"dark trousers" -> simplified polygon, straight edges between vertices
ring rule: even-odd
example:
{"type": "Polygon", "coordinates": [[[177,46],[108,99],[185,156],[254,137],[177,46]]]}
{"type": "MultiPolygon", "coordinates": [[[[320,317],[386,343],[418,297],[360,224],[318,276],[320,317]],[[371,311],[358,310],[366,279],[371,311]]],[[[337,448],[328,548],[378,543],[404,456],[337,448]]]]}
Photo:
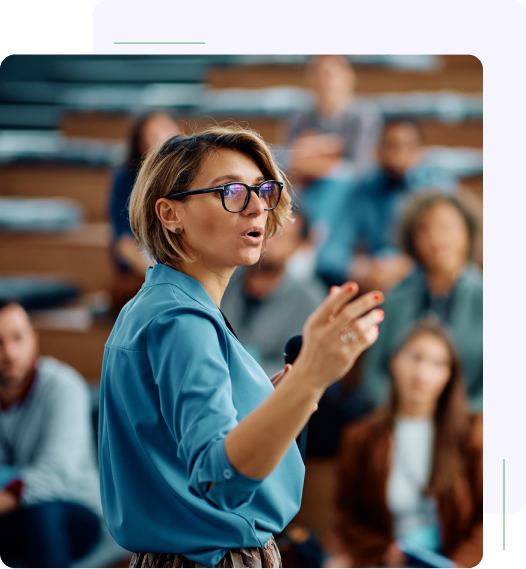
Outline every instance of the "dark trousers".
{"type": "Polygon", "coordinates": [[[100,535],[99,519],[93,512],[79,505],[65,502],[51,502],[25,508],[23,507],[0,516],[0,556],[6,565],[22,567],[49,567],[58,568],[69,567],[71,562],[85,555],[94,546],[100,535]]]}

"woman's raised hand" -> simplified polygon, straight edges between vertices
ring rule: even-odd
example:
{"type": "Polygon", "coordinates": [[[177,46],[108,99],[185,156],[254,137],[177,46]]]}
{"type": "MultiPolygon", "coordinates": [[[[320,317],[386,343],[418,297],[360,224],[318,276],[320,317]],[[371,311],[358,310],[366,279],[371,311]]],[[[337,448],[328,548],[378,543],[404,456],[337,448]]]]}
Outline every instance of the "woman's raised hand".
{"type": "Polygon", "coordinates": [[[379,291],[373,291],[362,296],[356,300],[349,302],[358,292],[358,284],[349,281],[340,287],[332,287],[327,297],[317,310],[311,314],[303,328],[303,345],[294,366],[303,370],[308,378],[315,382],[316,386],[324,389],[345,375],[362,352],[373,344],[378,337],[378,325],[385,317],[382,309],[374,309],[384,301],[384,295],[379,291]]]}

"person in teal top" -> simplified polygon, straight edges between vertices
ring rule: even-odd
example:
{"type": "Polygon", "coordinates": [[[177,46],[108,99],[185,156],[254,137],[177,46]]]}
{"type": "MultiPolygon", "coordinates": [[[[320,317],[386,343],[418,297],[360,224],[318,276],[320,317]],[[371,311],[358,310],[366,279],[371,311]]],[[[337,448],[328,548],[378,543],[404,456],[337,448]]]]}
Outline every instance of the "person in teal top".
{"type": "Polygon", "coordinates": [[[472,260],[477,232],[477,221],[474,215],[458,197],[440,192],[430,192],[416,196],[406,209],[401,225],[401,244],[403,249],[417,264],[416,269],[387,295],[384,307],[386,314],[385,320],[380,327],[380,340],[366,353],[362,385],[368,399],[375,405],[380,405],[387,398],[389,382],[389,360],[393,349],[407,331],[421,319],[432,317],[445,326],[453,339],[461,360],[467,393],[473,411],[481,412],[483,407],[483,286],[482,273],[472,260]]]}
{"type": "Polygon", "coordinates": [[[295,442],[326,388],[347,372],[361,353],[376,340],[383,311],[375,308],[384,298],[377,290],[349,303],[359,288],[353,283],[334,288],[303,328],[303,347],[295,363],[270,379],[242,346],[218,306],[235,267],[257,263],[265,239],[270,238],[290,215],[288,184],[260,136],[237,127],[215,127],[191,136],[176,135],[149,153],[140,171],[129,204],[130,225],[137,239],[156,262],[137,295],[123,307],[105,346],[101,384],[99,439],[100,486],[104,516],[110,533],[121,546],[133,552],[132,567],[200,567],[228,566],[281,567],[280,555],[272,533],[281,532],[300,509],[305,469],[295,442]]]}

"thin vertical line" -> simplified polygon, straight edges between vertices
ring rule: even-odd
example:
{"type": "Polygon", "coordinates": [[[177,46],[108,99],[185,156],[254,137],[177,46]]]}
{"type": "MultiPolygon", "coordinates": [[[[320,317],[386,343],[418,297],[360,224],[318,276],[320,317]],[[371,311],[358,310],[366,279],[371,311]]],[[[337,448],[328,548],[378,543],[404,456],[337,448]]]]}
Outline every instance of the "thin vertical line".
{"type": "Polygon", "coordinates": [[[505,459],[503,459],[503,550],[505,550],[505,459]]]}

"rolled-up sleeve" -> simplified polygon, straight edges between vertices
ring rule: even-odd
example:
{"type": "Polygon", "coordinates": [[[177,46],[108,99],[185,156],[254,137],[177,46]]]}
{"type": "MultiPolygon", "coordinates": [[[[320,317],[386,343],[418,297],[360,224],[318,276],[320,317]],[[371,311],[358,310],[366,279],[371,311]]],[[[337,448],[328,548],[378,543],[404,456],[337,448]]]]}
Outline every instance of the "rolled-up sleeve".
{"type": "Polygon", "coordinates": [[[161,413],[177,444],[177,457],[186,467],[188,484],[190,492],[222,510],[230,511],[250,503],[257,489],[264,479],[253,479],[245,476],[233,468],[226,455],[224,444],[227,433],[238,424],[237,411],[233,404],[231,380],[227,360],[228,356],[225,332],[212,319],[201,313],[172,311],[160,314],[148,328],[147,344],[148,356],[154,379],[159,389],[161,413]],[[209,483],[213,483],[208,491],[209,483]]]}

